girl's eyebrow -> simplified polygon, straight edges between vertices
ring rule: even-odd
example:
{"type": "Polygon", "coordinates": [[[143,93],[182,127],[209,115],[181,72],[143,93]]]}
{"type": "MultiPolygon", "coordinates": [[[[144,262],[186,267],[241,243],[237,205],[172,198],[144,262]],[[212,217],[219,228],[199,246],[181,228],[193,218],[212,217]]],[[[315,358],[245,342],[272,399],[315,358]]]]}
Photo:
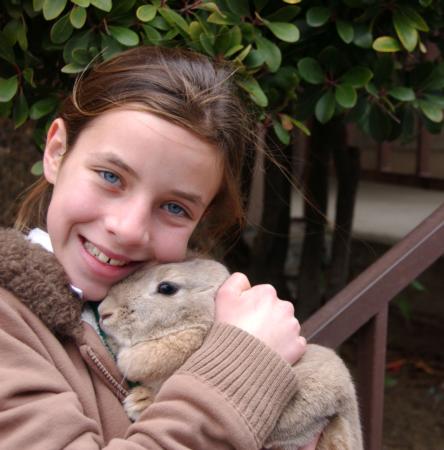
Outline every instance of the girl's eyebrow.
{"type": "Polygon", "coordinates": [[[109,152],[103,152],[105,153],[101,153],[97,156],[109,163],[113,164],[118,167],[120,168],[129,174],[136,177],[138,175],[137,174],[133,168],[131,167],[119,157],[113,153],[109,152]]]}
{"type": "Polygon", "coordinates": [[[199,195],[187,192],[180,190],[175,190],[171,192],[171,193],[176,196],[183,198],[191,202],[192,203],[197,204],[202,207],[206,207],[202,199],[199,195]]]}

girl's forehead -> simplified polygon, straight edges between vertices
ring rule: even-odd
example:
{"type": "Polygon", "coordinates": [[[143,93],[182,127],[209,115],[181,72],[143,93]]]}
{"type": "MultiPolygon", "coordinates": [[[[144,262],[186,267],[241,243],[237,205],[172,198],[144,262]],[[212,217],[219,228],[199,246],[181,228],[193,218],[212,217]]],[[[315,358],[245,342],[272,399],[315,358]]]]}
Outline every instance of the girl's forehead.
{"type": "Polygon", "coordinates": [[[179,125],[173,121],[156,114],[133,107],[126,108],[122,107],[107,111],[94,118],[80,134],[78,139],[86,135],[91,139],[102,140],[112,141],[119,138],[135,140],[148,141],[168,146],[174,145],[184,148],[207,149],[211,148],[215,150],[214,152],[215,156],[222,157],[222,152],[216,146],[190,129],[179,125]]]}

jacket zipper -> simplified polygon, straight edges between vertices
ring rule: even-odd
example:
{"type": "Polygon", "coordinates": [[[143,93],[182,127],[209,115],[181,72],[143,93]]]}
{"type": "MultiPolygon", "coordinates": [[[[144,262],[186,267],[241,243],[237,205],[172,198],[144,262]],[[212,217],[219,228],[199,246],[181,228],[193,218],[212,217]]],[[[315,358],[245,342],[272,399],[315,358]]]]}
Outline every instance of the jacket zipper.
{"type": "Polygon", "coordinates": [[[103,375],[108,382],[114,389],[118,397],[121,401],[125,399],[128,395],[129,391],[122,386],[112,375],[107,369],[97,356],[92,349],[88,345],[87,349],[87,353],[91,360],[103,375]]]}

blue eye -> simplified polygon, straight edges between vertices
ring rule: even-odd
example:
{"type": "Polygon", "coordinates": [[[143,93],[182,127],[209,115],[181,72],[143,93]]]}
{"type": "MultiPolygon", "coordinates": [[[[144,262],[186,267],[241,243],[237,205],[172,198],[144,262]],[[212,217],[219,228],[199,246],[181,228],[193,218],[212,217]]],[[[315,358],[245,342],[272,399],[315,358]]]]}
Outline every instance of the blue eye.
{"type": "Polygon", "coordinates": [[[170,213],[174,215],[180,216],[184,216],[187,214],[186,213],[185,209],[176,203],[170,202],[163,205],[163,208],[167,210],[170,213]]]}
{"type": "Polygon", "coordinates": [[[111,184],[115,184],[119,182],[120,180],[119,176],[109,171],[104,170],[99,172],[100,176],[107,182],[111,184]]]}

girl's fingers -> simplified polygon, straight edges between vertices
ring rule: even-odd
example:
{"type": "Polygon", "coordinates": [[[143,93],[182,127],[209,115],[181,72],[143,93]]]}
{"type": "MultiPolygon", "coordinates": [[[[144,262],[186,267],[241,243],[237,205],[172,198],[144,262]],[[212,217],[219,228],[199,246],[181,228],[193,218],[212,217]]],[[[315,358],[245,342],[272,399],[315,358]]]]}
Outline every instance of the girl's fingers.
{"type": "Polygon", "coordinates": [[[221,286],[218,291],[218,298],[223,299],[239,298],[242,293],[243,292],[251,288],[251,285],[247,277],[242,273],[236,272],[231,275],[221,286]]]}

